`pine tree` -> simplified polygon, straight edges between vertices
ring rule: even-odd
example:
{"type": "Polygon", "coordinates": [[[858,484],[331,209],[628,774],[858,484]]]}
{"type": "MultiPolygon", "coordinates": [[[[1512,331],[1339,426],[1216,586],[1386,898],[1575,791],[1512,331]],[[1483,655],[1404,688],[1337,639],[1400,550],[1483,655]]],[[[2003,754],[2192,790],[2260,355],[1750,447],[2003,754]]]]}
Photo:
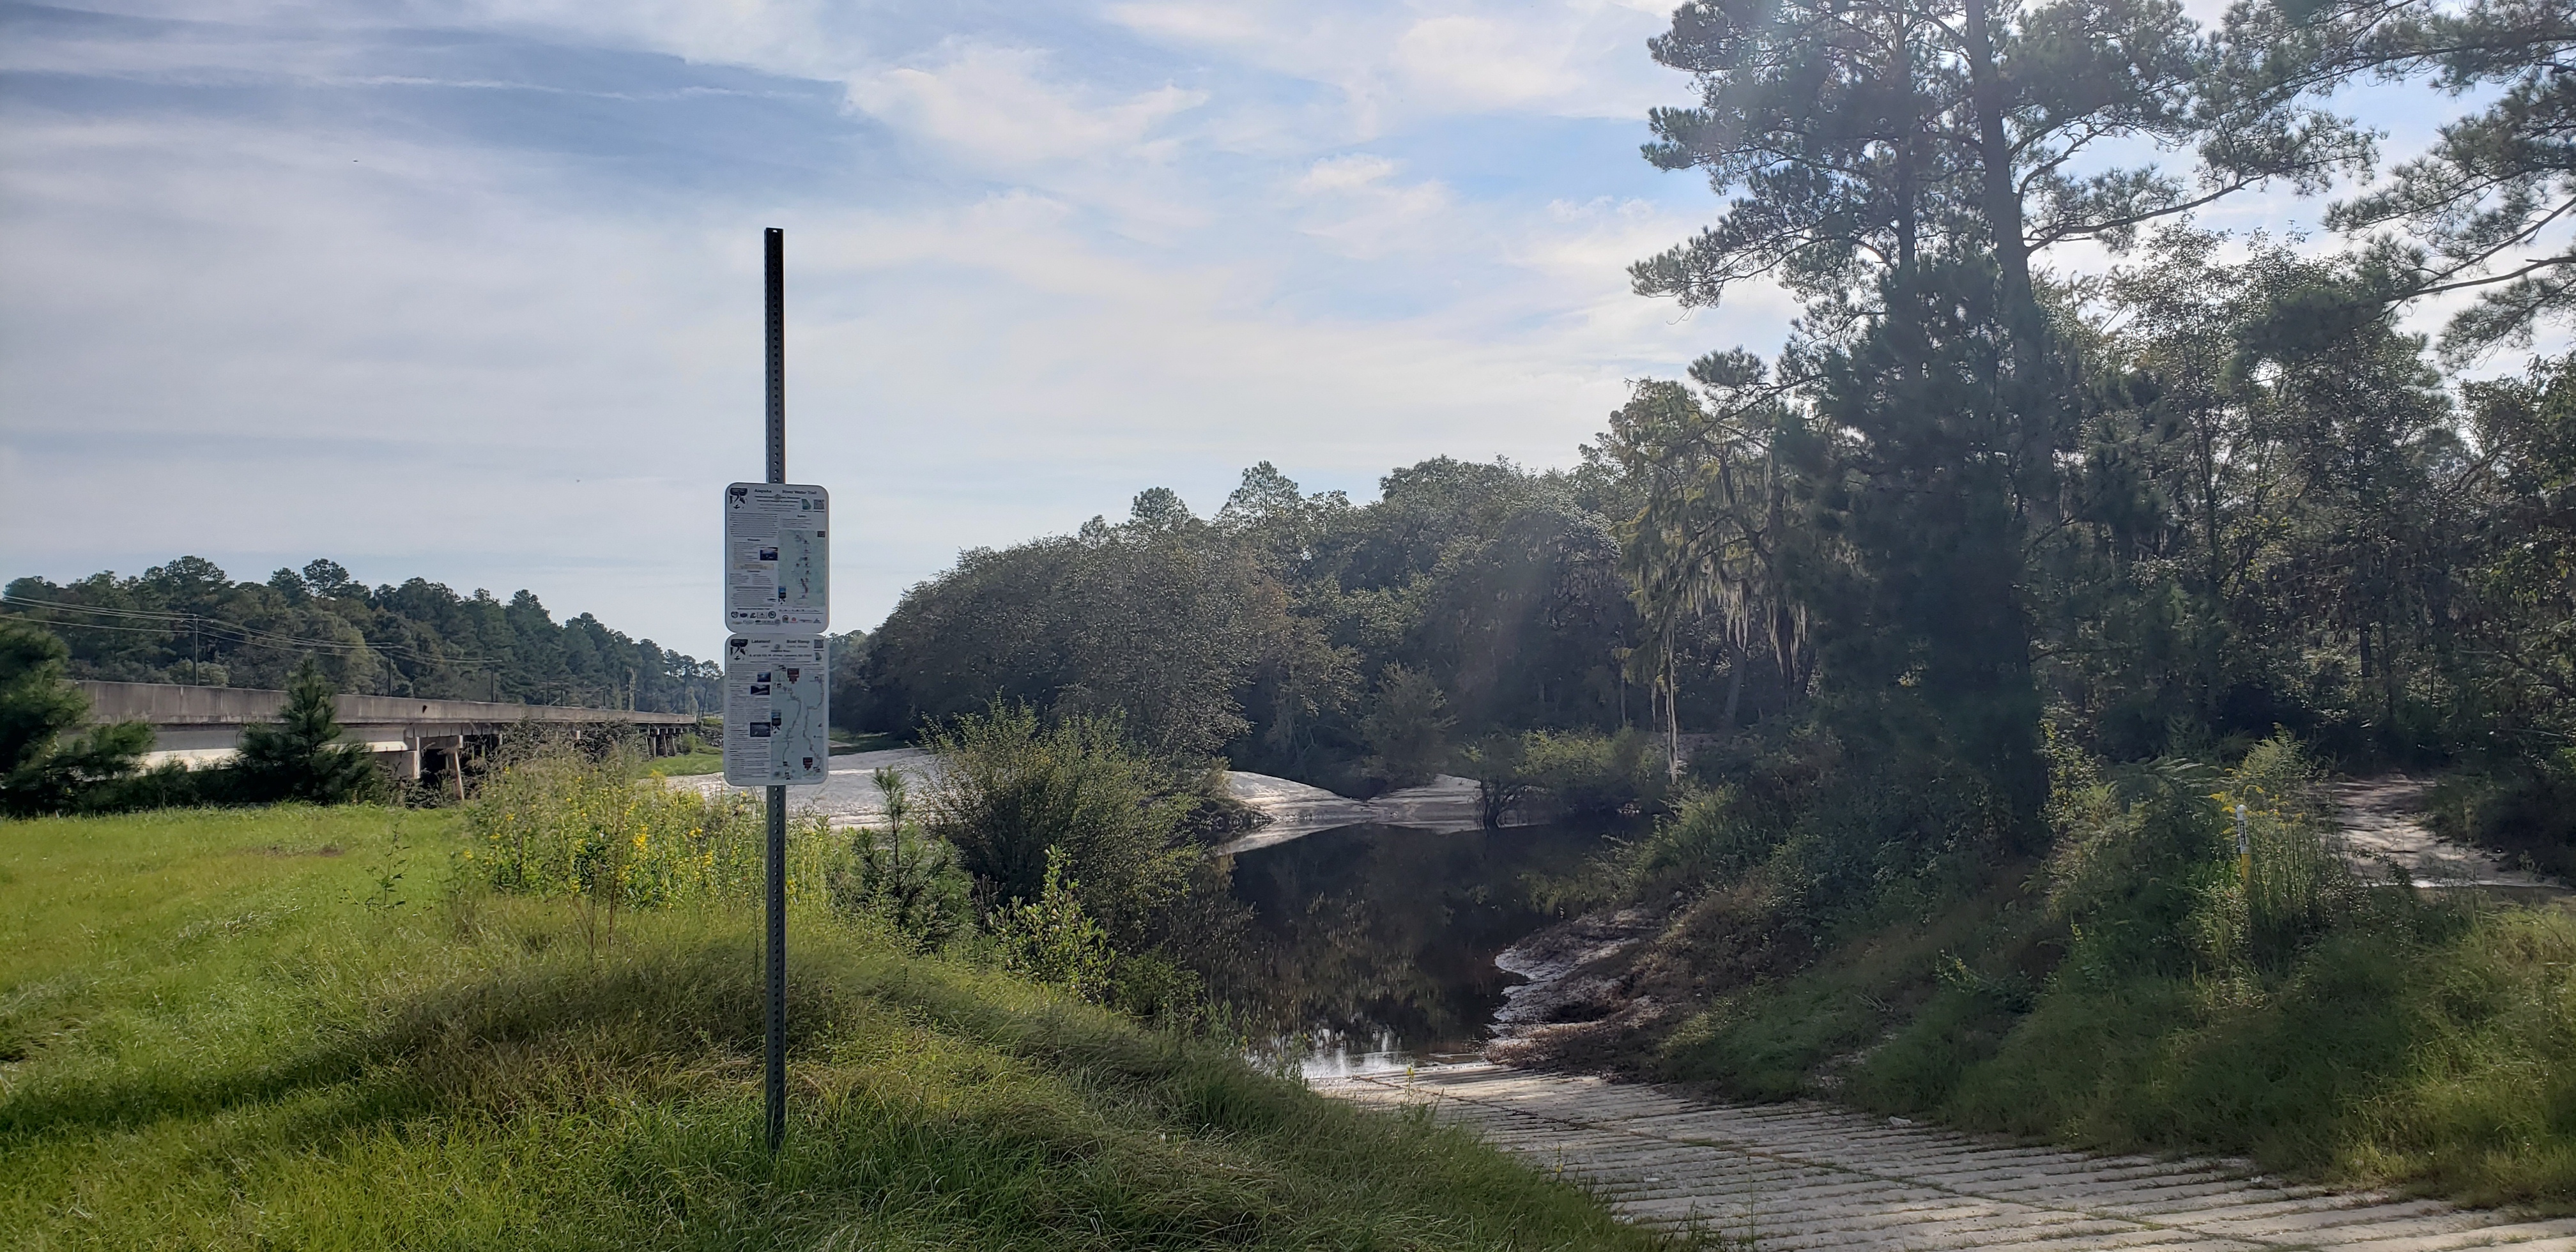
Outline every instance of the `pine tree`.
{"type": "Polygon", "coordinates": [[[0,621],[0,813],[29,814],[66,811],[101,785],[133,775],[139,755],[150,747],[153,735],[147,725],[133,722],[97,727],[85,733],[71,734],[89,715],[89,700],[64,677],[68,647],[54,634],[30,624],[0,621]]]}
{"type": "Polygon", "coordinates": [[[279,723],[245,727],[234,767],[247,798],[266,801],[299,800],[324,804],[352,803],[384,799],[388,781],[364,745],[339,742],[343,733],[333,711],[334,686],[309,657],[298,667],[287,689],[288,698],[279,723]]]}

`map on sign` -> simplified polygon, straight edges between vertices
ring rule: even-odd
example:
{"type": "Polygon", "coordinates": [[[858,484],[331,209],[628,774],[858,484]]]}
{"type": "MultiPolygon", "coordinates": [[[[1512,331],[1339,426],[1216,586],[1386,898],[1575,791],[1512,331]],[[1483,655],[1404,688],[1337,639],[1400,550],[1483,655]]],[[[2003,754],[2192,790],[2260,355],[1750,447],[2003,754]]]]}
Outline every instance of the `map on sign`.
{"type": "Polygon", "coordinates": [[[829,628],[828,490],[816,485],[733,483],[725,489],[724,518],[725,625],[731,632],[757,636],[812,636],[829,628]]]}
{"type": "Polygon", "coordinates": [[[725,780],[736,786],[809,785],[825,783],[829,770],[828,694],[828,644],[823,638],[756,638],[737,635],[728,639],[724,649],[725,683],[723,754],[725,780]]]}

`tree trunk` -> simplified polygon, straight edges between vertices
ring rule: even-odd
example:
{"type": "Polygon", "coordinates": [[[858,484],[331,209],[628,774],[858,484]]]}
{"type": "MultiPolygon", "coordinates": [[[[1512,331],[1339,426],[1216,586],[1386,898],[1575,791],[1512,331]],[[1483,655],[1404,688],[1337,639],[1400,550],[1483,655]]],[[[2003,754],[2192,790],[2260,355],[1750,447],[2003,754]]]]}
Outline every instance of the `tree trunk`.
{"type": "Polygon", "coordinates": [[[1988,0],[1965,0],[1964,30],[1972,101],[1977,114],[1977,142],[1986,212],[2002,277],[2006,320],[2016,336],[2016,366],[2021,365],[2022,335],[2037,324],[2029,319],[2036,313],[2022,210],[2004,112],[2004,92],[1994,54],[1988,0]]]}

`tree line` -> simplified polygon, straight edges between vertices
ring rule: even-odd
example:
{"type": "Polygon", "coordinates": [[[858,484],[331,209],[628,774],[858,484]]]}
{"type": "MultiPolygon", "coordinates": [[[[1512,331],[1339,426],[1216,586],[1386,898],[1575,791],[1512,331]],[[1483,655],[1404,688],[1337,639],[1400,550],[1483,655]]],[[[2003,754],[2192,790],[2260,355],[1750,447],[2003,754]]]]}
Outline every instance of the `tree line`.
{"type": "Polygon", "coordinates": [[[36,576],[15,579],[0,599],[0,615],[44,627],[69,644],[68,672],[72,678],[279,689],[308,656],[341,692],[677,712],[717,711],[721,706],[721,667],[616,631],[587,613],[557,623],[535,594],[523,589],[505,601],[480,588],[468,596],[422,578],[368,588],[338,563],[320,558],[297,570],[280,568],[264,582],[236,581],[204,558],[185,556],[122,579],[106,571],[60,585],[36,576]]]}

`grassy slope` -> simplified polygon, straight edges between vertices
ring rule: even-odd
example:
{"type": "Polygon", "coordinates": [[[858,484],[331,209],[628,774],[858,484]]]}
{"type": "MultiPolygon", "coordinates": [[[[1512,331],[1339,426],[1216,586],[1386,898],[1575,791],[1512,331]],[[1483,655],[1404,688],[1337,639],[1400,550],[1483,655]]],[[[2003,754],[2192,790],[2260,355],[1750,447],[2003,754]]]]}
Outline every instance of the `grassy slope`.
{"type": "Polygon", "coordinates": [[[1849,937],[1802,972],[1720,994],[1635,1063],[1645,1071],[1759,1099],[1825,1092],[1871,1108],[2103,1148],[2249,1153],[2266,1166],[2358,1183],[2394,1182],[2472,1202],[2523,1202],[2554,1211],[2576,1210],[2576,912],[2518,908],[2391,905],[2374,925],[2331,936],[2287,968],[2245,978],[2095,977],[2054,964],[2063,942],[2031,919],[2032,904],[2007,892],[1954,911],[1849,937]],[[1948,961],[1952,953],[1987,954],[1977,972],[1948,961]]]}
{"type": "Polygon", "coordinates": [[[285,810],[0,823],[0,1229],[13,1247],[1237,1247],[1608,1248],[1653,1246],[1577,1193],[1419,1120],[1366,1115],[1025,985],[944,961],[907,958],[839,926],[801,922],[793,962],[793,1119],[789,1150],[773,1161],[758,1146],[756,945],[745,917],[706,912],[623,917],[608,945],[572,905],[440,893],[455,840],[452,814],[285,810]],[[412,847],[399,866],[387,853],[397,830],[412,847]]]}

